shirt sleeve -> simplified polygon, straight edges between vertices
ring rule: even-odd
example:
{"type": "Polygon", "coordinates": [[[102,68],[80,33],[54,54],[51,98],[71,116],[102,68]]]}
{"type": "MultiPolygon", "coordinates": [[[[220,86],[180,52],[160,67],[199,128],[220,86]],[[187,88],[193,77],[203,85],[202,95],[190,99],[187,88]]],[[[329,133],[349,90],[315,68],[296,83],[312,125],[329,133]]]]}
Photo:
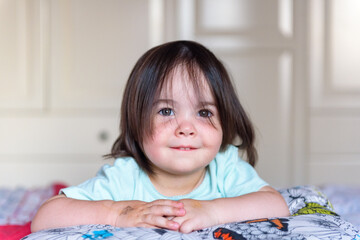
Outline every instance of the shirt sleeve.
{"type": "Polygon", "coordinates": [[[104,165],[98,172],[96,176],[76,186],[73,186],[66,188],[60,190],[60,193],[64,193],[67,197],[76,199],[81,200],[111,200],[118,201],[122,200],[131,199],[132,197],[134,186],[134,168],[127,168],[134,163],[130,160],[122,158],[115,161],[113,166],[108,165],[104,165]]]}
{"type": "Polygon", "coordinates": [[[258,191],[263,187],[269,185],[264,180],[260,178],[255,170],[249,163],[245,161],[240,158],[238,152],[238,148],[234,146],[230,146],[224,155],[221,156],[222,167],[223,189],[223,194],[227,197],[234,197],[258,191]]]}

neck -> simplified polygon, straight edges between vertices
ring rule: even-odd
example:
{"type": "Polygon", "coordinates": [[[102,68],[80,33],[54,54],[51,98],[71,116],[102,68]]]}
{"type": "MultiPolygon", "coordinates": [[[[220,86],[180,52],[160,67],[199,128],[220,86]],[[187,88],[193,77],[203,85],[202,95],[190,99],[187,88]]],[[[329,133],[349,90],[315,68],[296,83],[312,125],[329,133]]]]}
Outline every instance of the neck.
{"type": "Polygon", "coordinates": [[[202,182],[205,176],[206,168],[190,175],[182,175],[160,174],[155,174],[149,177],[152,183],[158,192],[163,195],[168,197],[185,195],[191,192],[199,186],[202,182]]]}

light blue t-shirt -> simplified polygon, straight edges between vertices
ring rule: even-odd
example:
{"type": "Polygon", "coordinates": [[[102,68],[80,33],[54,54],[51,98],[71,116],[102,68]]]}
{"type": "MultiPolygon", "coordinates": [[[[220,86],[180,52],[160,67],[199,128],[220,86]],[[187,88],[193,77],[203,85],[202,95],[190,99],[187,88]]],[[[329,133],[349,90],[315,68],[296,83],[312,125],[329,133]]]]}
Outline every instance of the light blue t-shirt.
{"type": "Polygon", "coordinates": [[[179,196],[168,197],[161,194],[156,190],[146,173],[142,171],[134,159],[129,157],[115,159],[114,165],[104,165],[94,178],[92,178],[77,186],[72,186],[61,190],[67,197],[82,200],[112,200],[116,201],[135,200],[139,200],[148,202],[160,199],[166,199],[177,200],[189,198],[200,200],[210,200],[218,198],[234,197],[257,191],[268,184],[260,178],[252,166],[243,160],[238,155],[238,148],[234,146],[230,145],[225,152],[218,153],[213,161],[209,165],[205,176],[202,183],[198,187],[188,194],[179,196]]]}

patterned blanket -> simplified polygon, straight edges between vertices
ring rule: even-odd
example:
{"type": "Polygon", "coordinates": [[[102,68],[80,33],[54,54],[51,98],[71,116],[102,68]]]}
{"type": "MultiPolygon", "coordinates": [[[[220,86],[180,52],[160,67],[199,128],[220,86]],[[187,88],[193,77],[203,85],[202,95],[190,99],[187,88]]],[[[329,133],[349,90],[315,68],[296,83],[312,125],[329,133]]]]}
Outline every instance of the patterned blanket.
{"type": "Polygon", "coordinates": [[[27,240],[38,239],[60,240],[61,239],[157,239],[222,239],[224,240],[237,239],[327,239],[360,240],[360,232],[354,225],[337,215],[328,199],[320,192],[312,187],[301,186],[282,190],[279,191],[284,197],[289,207],[292,216],[284,218],[260,219],[242,222],[237,222],[215,226],[197,231],[187,234],[161,229],[141,228],[118,228],[107,225],[85,225],[46,230],[31,234],[23,238],[27,240]]]}
{"type": "Polygon", "coordinates": [[[60,189],[66,187],[64,184],[59,183],[55,183],[51,185],[46,187],[32,189],[18,188],[14,189],[4,188],[0,188],[0,240],[18,240],[23,237],[31,233],[30,228],[32,219],[43,202],[52,196],[57,195],[60,189]]]}

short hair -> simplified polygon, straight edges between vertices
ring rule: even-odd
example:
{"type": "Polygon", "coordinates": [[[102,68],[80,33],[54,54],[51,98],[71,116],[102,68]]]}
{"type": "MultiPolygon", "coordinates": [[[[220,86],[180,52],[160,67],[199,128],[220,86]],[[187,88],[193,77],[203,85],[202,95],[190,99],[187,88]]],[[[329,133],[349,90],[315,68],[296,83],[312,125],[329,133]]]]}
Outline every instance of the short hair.
{"type": "Polygon", "coordinates": [[[224,152],[229,144],[234,144],[235,139],[240,138],[241,143],[236,146],[245,153],[249,163],[254,166],[257,159],[257,153],[254,143],[255,136],[253,127],[237,96],[228,74],[224,66],[218,58],[208,49],[199,43],[192,41],[175,41],[160,45],[149,50],[144,54],[139,59],[132,70],[127,82],[124,92],[121,107],[120,134],[112,146],[111,153],[104,156],[114,158],[128,156],[133,157],[139,166],[148,174],[154,174],[152,164],[143,151],[143,142],[145,134],[152,135],[152,112],[153,104],[160,93],[162,88],[176,67],[180,65],[187,71],[192,80],[193,84],[197,84],[196,77],[199,73],[203,75],[213,94],[218,111],[223,134],[222,143],[219,150],[224,152]]]}

